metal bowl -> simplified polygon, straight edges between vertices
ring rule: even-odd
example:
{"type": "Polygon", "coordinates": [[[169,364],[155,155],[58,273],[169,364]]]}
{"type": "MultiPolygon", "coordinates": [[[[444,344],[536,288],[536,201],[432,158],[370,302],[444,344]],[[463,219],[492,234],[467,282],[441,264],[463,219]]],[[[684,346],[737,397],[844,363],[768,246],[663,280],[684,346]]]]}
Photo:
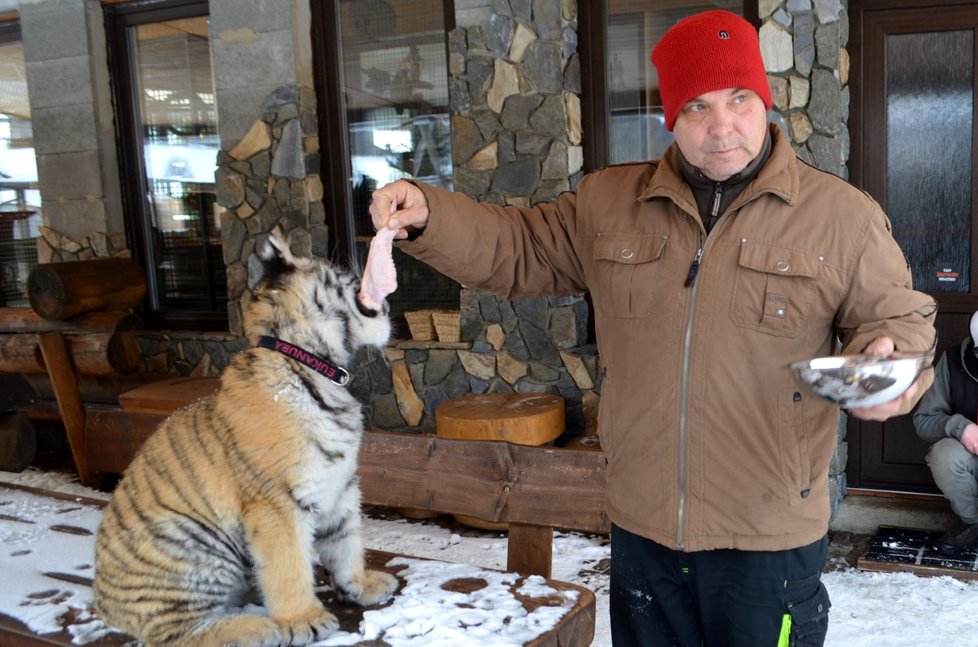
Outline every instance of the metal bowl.
{"type": "Polygon", "coordinates": [[[896,354],[886,357],[867,355],[846,355],[822,357],[792,363],[788,367],[813,393],[842,407],[855,408],[872,406],[892,400],[904,393],[924,370],[931,365],[934,355],[933,351],[920,354],[896,354]]]}

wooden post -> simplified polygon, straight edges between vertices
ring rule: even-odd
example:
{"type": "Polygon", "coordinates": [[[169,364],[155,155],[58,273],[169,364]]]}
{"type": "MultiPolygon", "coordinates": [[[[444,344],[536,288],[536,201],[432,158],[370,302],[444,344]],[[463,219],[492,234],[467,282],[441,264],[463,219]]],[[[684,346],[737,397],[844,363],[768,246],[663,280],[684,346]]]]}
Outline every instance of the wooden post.
{"type": "Polygon", "coordinates": [[[0,470],[16,472],[22,471],[31,465],[36,453],[36,438],[35,431],[28,417],[19,411],[0,413],[0,470]]]}
{"type": "Polygon", "coordinates": [[[530,575],[539,575],[549,579],[552,572],[552,550],[553,528],[510,522],[508,530],[508,542],[507,571],[530,575]]]}
{"type": "Polygon", "coordinates": [[[71,451],[81,482],[87,485],[93,484],[86,460],[84,437],[85,431],[85,413],[78,387],[76,376],[71,364],[63,334],[57,331],[45,333],[39,336],[39,345],[53,387],[71,451]]]}
{"type": "Polygon", "coordinates": [[[28,277],[28,299],[33,310],[44,319],[67,319],[82,313],[99,310],[129,310],[141,302],[146,293],[146,283],[143,271],[135,260],[127,258],[111,258],[82,261],[42,264],[35,267],[28,277]]]}

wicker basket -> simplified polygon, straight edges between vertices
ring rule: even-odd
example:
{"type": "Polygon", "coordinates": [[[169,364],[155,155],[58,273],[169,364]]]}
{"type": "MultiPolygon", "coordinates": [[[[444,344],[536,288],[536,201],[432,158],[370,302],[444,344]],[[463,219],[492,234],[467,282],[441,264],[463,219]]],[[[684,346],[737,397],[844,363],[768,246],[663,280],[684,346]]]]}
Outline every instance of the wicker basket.
{"type": "Polygon", "coordinates": [[[406,311],[404,315],[413,339],[419,341],[431,341],[435,339],[435,332],[432,323],[432,314],[430,310],[420,310],[418,311],[406,311]]]}
{"type": "Polygon", "coordinates": [[[431,313],[431,318],[439,341],[444,342],[458,342],[461,340],[460,319],[460,312],[447,310],[443,311],[436,310],[431,313]]]}

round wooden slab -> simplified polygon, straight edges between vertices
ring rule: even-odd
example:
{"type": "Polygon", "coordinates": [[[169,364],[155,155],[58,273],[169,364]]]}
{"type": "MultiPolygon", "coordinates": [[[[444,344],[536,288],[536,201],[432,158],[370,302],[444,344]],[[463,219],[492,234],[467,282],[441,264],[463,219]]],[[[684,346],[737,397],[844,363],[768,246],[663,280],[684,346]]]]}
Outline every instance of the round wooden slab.
{"type": "Polygon", "coordinates": [[[436,408],[436,435],[441,438],[460,440],[501,440],[523,445],[541,445],[551,442],[563,433],[565,422],[564,398],[556,395],[531,393],[527,394],[497,393],[493,394],[474,394],[446,401],[436,408]]]}

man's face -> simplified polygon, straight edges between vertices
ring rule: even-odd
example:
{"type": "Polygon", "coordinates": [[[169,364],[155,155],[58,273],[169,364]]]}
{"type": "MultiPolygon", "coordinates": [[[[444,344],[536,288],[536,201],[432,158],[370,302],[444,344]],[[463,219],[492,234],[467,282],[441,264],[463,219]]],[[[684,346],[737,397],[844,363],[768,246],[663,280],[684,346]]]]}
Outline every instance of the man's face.
{"type": "Polygon", "coordinates": [[[706,177],[718,181],[722,181],[743,170],[760,152],[765,139],[767,124],[766,110],[763,101],[754,91],[746,89],[724,89],[704,94],[686,103],[680,111],[673,126],[673,131],[678,145],[686,160],[701,171],[706,177]]]}

